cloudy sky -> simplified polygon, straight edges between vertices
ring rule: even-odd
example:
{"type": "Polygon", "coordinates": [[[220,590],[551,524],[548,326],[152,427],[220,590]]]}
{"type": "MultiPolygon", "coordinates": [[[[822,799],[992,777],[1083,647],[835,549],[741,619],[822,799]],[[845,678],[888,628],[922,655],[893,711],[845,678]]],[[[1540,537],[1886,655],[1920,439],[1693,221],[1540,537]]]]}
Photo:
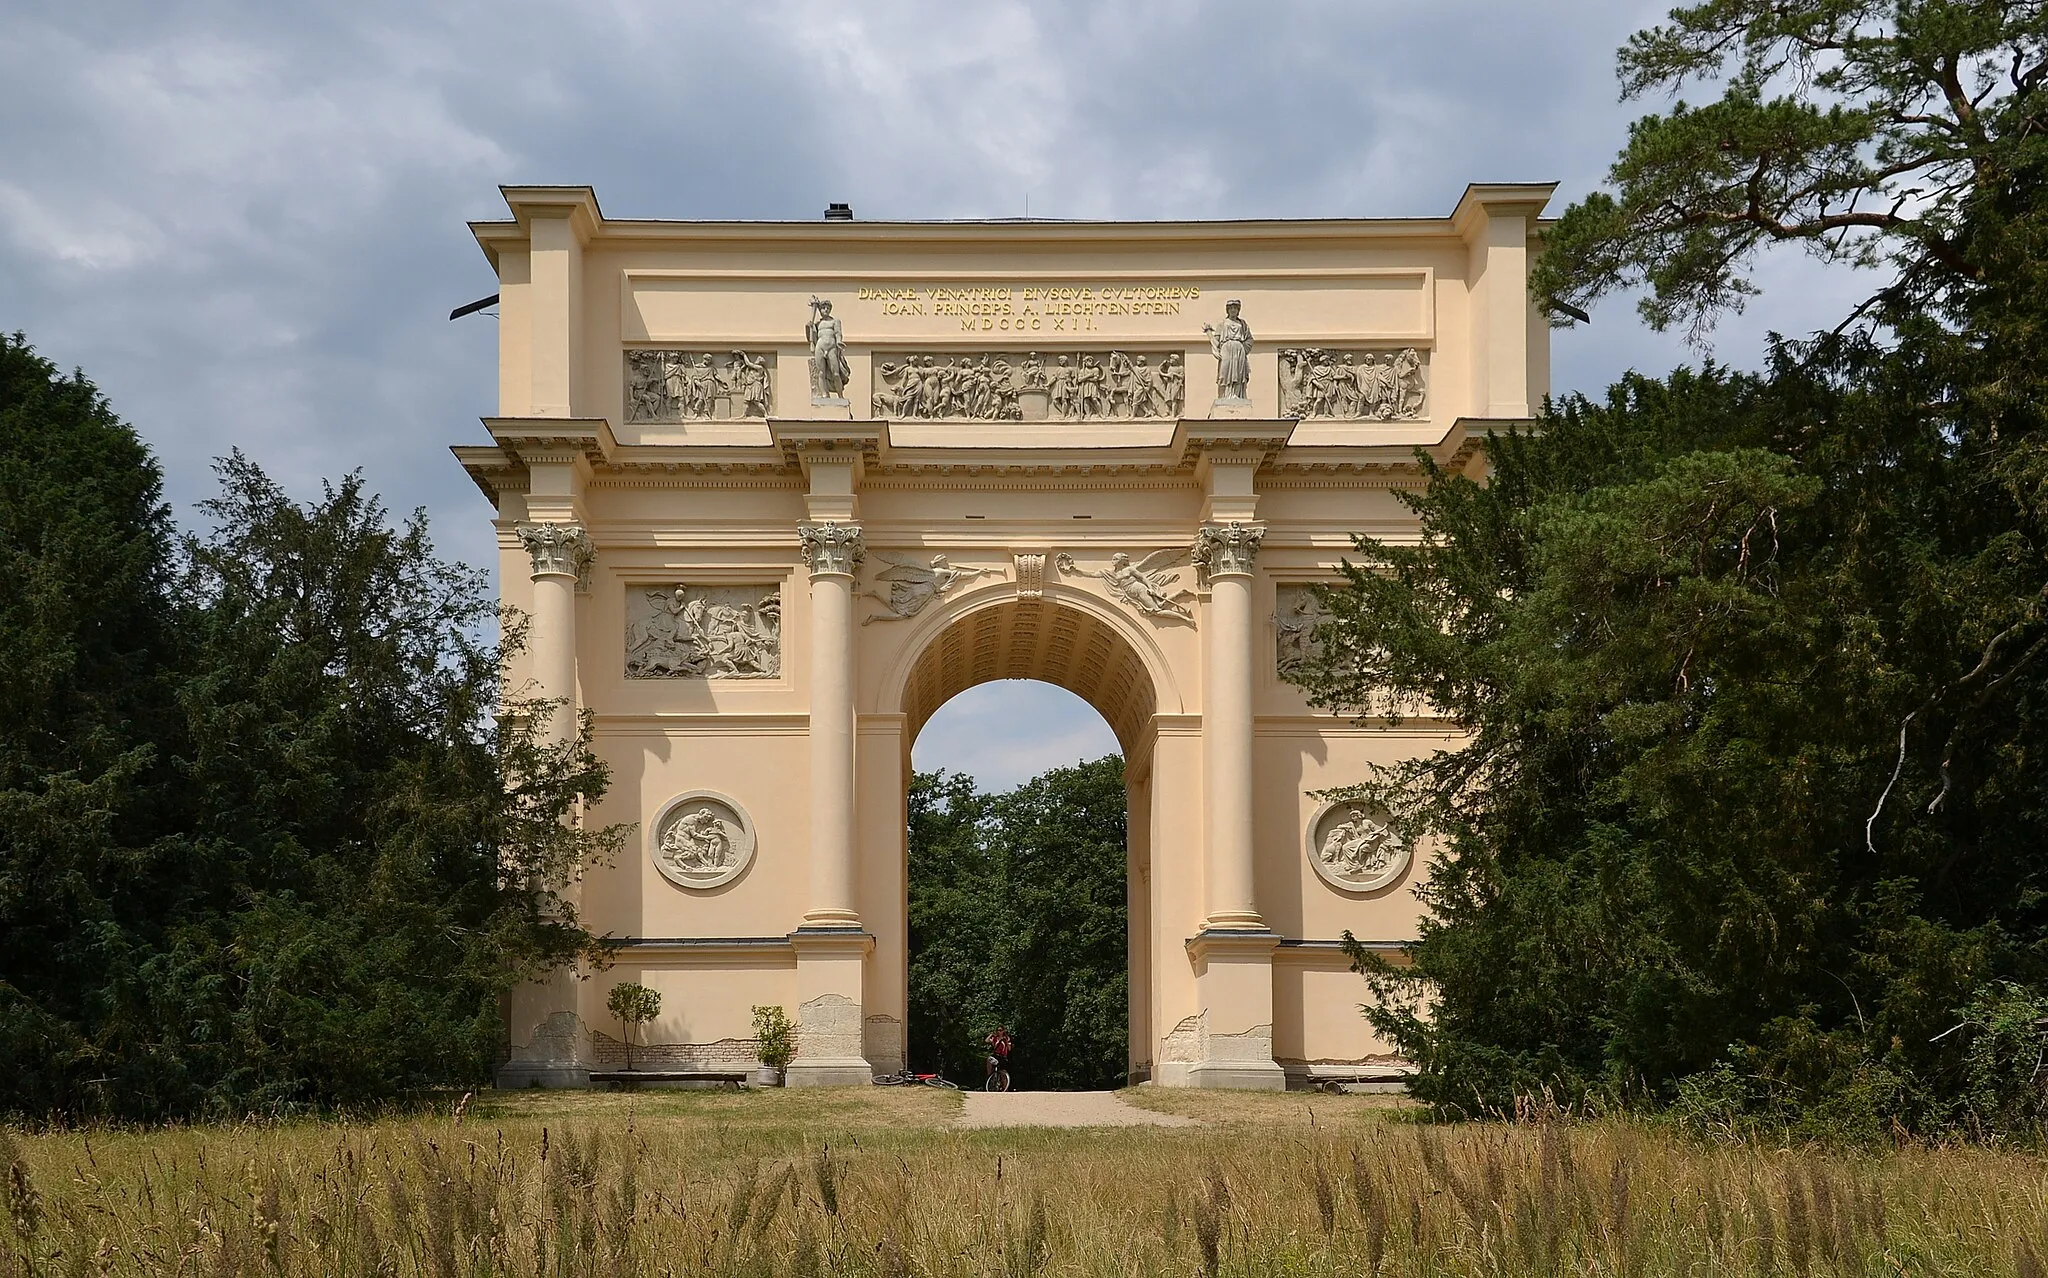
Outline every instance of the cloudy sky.
{"type": "MultiPolygon", "coordinates": [[[[12,0],[0,25],[0,327],[20,330],[60,366],[81,366],[158,449],[181,519],[210,488],[209,460],[238,445],[298,493],[355,467],[397,508],[427,507],[446,553],[487,562],[489,510],[445,450],[485,438],[476,419],[493,410],[495,320],[446,321],[448,310],[496,288],[464,222],[504,215],[499,183],[590,183],[611,216],[808,219],[837,199],[868,219],[1034,215],[1131,219],[1445,214],[1467,181],[1559,180],[1559,208],[1596,185],[1641,105],[1616,102],[1612,50],[1665,7],[1626,0],[1224,3],[1201,0],[952,0],[757,0],[742,4],[373,0],[296,4],[153,0],[12,0]]],[[[917,764],[965,769],[993,788],[1115,745],[1092,710],[1052,688],[988,685],[949,704],[917,743],[917,764]]],[[[1749,365],[1767,329],[1801,333],[1839,316],[1847,288],[1788,256],[1759,273],[1767,296],[1717,335],[1716,356],[1749,365]]],[[[1697,354],[1641,328],[1624,301],[1556,342],[1555,384],[1594,390],[1628,367],[1658,372],[1697,354]]]]}

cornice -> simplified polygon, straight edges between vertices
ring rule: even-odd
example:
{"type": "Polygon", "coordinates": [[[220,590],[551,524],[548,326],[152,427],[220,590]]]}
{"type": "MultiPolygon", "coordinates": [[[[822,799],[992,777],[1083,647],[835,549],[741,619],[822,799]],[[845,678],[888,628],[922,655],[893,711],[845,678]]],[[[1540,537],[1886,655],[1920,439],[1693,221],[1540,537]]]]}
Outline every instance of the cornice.
{"type": "Polygon", "coordinates": [[[481,419],[496,444],[528,464],[542,456],[574,455],[594,466],[599,465],[620,449],[607,418],[516,417],[487,417],[481,419]]]}
{"type": "Polygon", "coordinates": [[[525,236],[532,217],[551,213],[589,220],[593,241],[628,243],[655,241],[693,245],[800,246],[958,246],[976,248],[998,243],[1040,246],[1105,245],[1127,250],[1155,245],[1168,250],[1199,244],[1246,250],[1365,241],[1468,238],[1473,221],[1490,211],[1539,214],[1555,188],[1555,183],[1477,184],[1468,187],[1450,214],[1441,217],[1269,219],[1146,222],[995,220],[967,221],[680,221],[606,218],[588,186],[502,186],[511,220],[471,222],[471,231],[494,261],[498,248],[525,236]]]}

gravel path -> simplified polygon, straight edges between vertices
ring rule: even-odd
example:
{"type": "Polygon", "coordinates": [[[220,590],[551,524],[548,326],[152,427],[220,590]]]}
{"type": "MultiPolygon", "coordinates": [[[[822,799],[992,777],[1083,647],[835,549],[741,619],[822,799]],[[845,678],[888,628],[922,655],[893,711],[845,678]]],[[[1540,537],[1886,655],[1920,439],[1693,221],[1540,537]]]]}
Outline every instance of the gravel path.
{"type": "Polygon", "coordinates": [[[1197,1125],[1194,1119],[1139,1108],[1127,1103],[1110,1091],[1074,1092],[1031,1091],[1006,1093],[965,1092],[965,1104],[956,1126],[967,1128],[1028,1127],[1090,1127],[1147,1125],[1174,1126],[1197,1125]]]}

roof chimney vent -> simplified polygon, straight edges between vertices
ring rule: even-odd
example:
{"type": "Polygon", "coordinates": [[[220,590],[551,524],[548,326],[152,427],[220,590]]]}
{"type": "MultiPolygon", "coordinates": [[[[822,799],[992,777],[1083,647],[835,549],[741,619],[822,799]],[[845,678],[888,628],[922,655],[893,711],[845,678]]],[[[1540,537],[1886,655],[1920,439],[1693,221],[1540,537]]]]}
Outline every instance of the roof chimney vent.
{"type": "Polygon", "coordinates": [[[850,205],[846,203],[835,202],[828,205],[824,213],[825,220],[836,221],[853,221],[853,213],[850,205]]]}

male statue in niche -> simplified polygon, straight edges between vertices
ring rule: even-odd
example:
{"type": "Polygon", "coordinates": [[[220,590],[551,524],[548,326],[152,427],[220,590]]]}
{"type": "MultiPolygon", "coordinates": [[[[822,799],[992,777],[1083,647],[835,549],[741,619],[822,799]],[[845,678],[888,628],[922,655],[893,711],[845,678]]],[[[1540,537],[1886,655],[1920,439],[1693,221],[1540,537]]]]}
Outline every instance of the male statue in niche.
{"type": "Polygon", "coordinates": [[[810,363],[813,400],[822,403],[844,403],[844,391],[851,374],[845,353],[842,322],[832,314],[832,302],[814,297],[810,301],[812,317],[806,326],[806,337],[811,350],[810,363]]]}
{"type": "Polygon", "coordinates": [[[1217,403],[1243,403],[1247,398],[1247,389],[1250,378],[1249,359],[1253,338],[1249,325],[1240,317],[1241,303],[1240,299],[1230,299],[1225,304],[1226,315],[1220,326],[1204,325],[1202,330],[1209,335],[1212,349],[1218,361],[1217,382],[1217,403]]]}

